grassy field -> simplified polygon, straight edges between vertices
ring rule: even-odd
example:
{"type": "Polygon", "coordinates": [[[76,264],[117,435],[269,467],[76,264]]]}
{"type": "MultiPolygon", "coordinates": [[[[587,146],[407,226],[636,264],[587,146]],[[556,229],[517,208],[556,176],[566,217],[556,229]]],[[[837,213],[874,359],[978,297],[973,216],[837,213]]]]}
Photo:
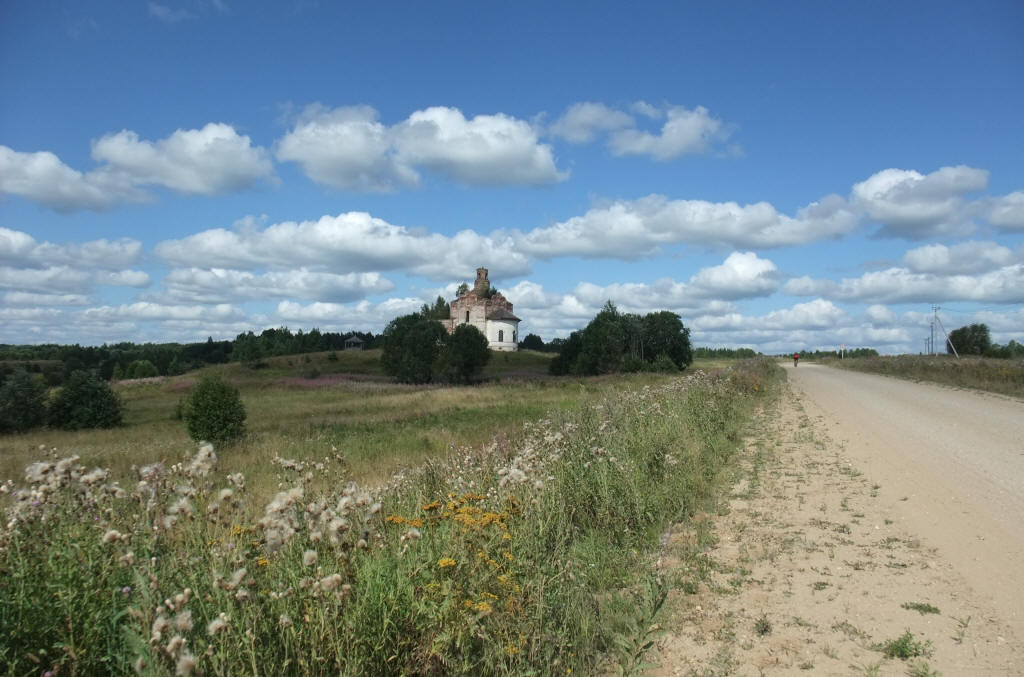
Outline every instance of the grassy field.
{"type": "Polygon", "coordinates": [[[921,356],[905,355],[835,360],[824,360],[825,364],[842,368],[897,377],[911,380],[933,382],[956,387],[962,387],[1024,398],[1024,361],[973,357],[956,358],[952,356],[921,356]]]}
{"type": "Polygon", "coordinates": [[[745,364],[718,375],[652,376],[575,380],[524,378],[521,373],[545,358],[525,355],[495,382],[475,388],[415,388],[380,382],[365,354],[363,376],[312,387],[293,372],[319,363],[316,358],[276,362],[255,372],[222,366],[223,374],[239,384],[249,413],[250,435],[236,446],[197,454],[172,413],[186,379],[122,385],[129,423],[119,430],[59,436],[44,432],[2,440],[26,460],[39,461],[24,480],[3,485],[14,506],[0,535],[0,672],[75,674],[192,674],[198,669],[207,674],[578,674],[633,670],[647,640],[646,629],[666,593],[652,566],[664,524],[710,507],[748,415],[782,371],[767,362],[745,364]],[[110,480],[152,458],[166,463],[144,469],[144,482],[110,480]],[[81,462],[42,458],[38,444],[81,455],[81,462]],[[89,472],[97,458],[115,460],[122,469],[89,472]]]}
{"type": "Polygon", "coordinates": [[[581,379],[548,377],[546,368],[552,355],[527,351],[495,355],[485,371],[486,383],[475,387],[411,386],[394,383],[380,372],[379,351],[341,351],[267,359],[265,368],[250,369],[237,364],[220,365],[178,377],[123,381],[114,385],[125,401],[125,426],[117,429],[72,431],[42,430],[25,434],[0,436],[0,480],[20,479],[27,464],[39,460],[41,447],[58,456],[78,454],[85,465],[108,468],[117,478],[129,475],[131,467],[160,461],[171,462],[195,447],[177,414],[180,403],[196,380],[205,373],[216,373],[239,387],[248,418],[245,438],[220,451],[222,467],[229,472],[246,471],[257,500],[265,498],[277,484],[274,456],[304,461],[329,459],[342,464],[345,473],[360,484],[383,481],[400,468],[447,455],[454,448],[476,446],[519,429],[524,421],[541,417],[548,410],[568,410],[620,388],[663,382],[666,377],[654,375],[581,379]]]}

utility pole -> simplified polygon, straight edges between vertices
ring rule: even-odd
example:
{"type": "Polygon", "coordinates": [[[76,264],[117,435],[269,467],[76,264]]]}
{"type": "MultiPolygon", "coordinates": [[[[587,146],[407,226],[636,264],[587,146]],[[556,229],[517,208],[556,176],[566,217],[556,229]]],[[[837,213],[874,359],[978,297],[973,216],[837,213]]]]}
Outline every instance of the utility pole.
{"type": "Polygon", "coordinates": [[[937,314],[938,306],[934,305],[932,306],[933,312],[933,318],[930,325],[929,355],[935,355],[935,345],[934,341],[935,327],[935,318],[937,318],[937,314]]]}
{"type": "Polygon", "coordinates": [[[932,326],[934,332],[934,324],[937,322],[946,338],[946,344],[949,345],[957,359],[959,359],[959,355],[954,344],[951,340],[942,323],[940,318],[938,317],[937,312],[940,308],[939,306],[933,304],[933,321],[932,326]]]}

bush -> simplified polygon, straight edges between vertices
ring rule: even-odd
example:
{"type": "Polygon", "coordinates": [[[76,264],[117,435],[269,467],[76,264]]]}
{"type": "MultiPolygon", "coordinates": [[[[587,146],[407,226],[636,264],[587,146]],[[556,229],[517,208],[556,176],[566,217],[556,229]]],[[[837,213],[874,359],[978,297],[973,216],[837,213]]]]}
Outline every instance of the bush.
{"type": "MultiPolygon", "coordinates": [[[[474,325],[463,324],[458,326],[448,339],[442,357],[444,370],[449,379],[454,382],[468,384],[478,379],[483,369],[492,357],[487,338],[474,325]]],[[[505,353],[506,361],[509,355],[505,353]]]]}
{"type": "Polygon", "coordinates": [[[122,404],[119,397],[104,380],[94,373],[79,370],[71,373],[67,381],[51,402],[49,412],[50,425],[68,430],[88,428],[111,428],[122,424],[122,404]]]}
{"type": "Polygon", "coordinates": [[[680,368],[673,359],[666,354],[663,353],[656,358],[652,365],[652,369],[659,372],[670,373],[678,372],[680,368]]]}
{"type": "Polygon", "coordinates": [[[190,437],[197,441],[224,442],[238,438],[244,433],[244,424],[246,413],[237,388],[215,376],[207,376],[202,379],[189,394],[184,403],[182,412],[190,437]]]}
{"type": "Polygon", "coordinates": [[[20,432],[43,425],[47,419],[45,406],[46,388],[41,379],[20,368],[7,378],[0,390],[0,432],[20,432]]]}
{"type": "Polygon", "coordinates": [[[158,376],[159,372],[156,366],[148,360],[136,360],[131,363],[126,371],[126,378],[130,379],[147,378],[158,376]]]}
{"type": "Polygon", "coordinates": [[[380,361],[385,372],[402,382],[418,384],[430,382],[433,378],[434,367],[444,343],[446,331],[439,321],[419,313],[399,317],[389,323],[382,335],[383,349],[380,361]]]}

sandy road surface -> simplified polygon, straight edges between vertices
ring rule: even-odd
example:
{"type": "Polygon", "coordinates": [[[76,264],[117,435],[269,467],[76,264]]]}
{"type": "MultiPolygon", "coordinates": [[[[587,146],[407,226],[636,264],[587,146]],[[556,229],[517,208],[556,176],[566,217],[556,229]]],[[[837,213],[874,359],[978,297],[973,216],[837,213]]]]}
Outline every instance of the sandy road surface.
{"type": "Polygon", "coordinates": [[[845,445],[845,453],[862,472],[885,488],[882,499],[895,519],[936,549],[1013,630],[1018,641],[1024,641],[1024,402],[1015,399],[806,364],[797,368],[787,367],[790,380],[811,416],[821,414],[832,438],[845,445]]]}
{"type": "Polygon", "coordinates": [[[664,611],[656,620],[663,632],[646,658],[658,677],[852,675],[975,677],[979,675],[1024,675],[1024,401],[805,364],[788,370],[789,380],[779,400],[756,417],[740,453],[733,488],[714,511],[670,528],[658,565],[670,585],[664,611]],[[902,636],[910,637],[916,648],[905,657],[886,656],[885,646],[902,636]]]}

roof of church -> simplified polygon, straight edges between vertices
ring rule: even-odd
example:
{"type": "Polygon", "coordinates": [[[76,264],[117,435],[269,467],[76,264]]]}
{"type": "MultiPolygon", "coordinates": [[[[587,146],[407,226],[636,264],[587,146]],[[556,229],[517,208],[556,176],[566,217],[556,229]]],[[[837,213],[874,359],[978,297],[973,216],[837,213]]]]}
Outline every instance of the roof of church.
{"type": "Polygon", "coordinates": [[[490,312],[486,317],[487,320],[507,320],[522,321],[512,313],[502,308],[498,308],[490,312]]]}

